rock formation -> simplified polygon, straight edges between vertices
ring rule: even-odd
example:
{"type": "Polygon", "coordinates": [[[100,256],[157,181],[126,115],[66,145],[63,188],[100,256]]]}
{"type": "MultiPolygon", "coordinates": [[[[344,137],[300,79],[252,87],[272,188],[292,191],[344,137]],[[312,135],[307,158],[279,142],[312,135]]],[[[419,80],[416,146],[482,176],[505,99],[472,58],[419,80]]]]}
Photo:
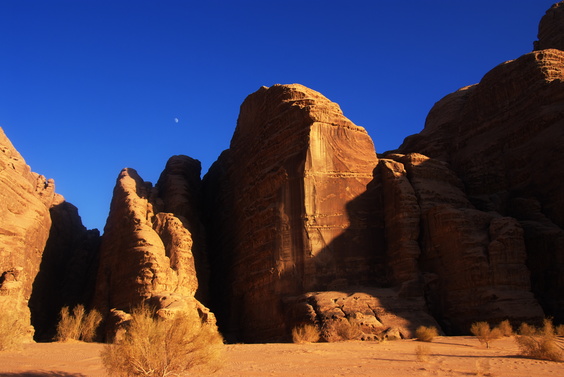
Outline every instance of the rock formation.
{"type": "Polygon", "coordinates": [[[61,306],[88,305],[93,291],[99,234],[97,230],[88,231],[83,226],[76,208],[54,191],[54,181],[32,172],[0,128],[0,225],[0,307],[4,310],[15,310],[29,326],[28,339],[52,340],[61,306]]]}
{"type": "MultiPolygon", "coordinates": [[[[518,220],[523,230],[527,262],[531,275],[532,290],[546,313],[560,322],[564,320],[564,286],[560,276],[564,275],[564,191],[558,177],[564,176],[564,167],[560,162],[564,160],[564,85],[564,52],[556,49],[542,49],[499,65],[485,75],[479,84],[462,89],[445,97],[435,105],[429,114],[423,131],[417,135],[408,137],[398,151],[402,153],[418,152],[447,163],[461,180],[469,201],[479,210],[499,216],[509,216],[518,220]]],[[[544,46],[559,46],[554,41],[563,36],[556,26],[550,26],[551,20],[561,15],[561,2],[549,10],[540,25],[538,49],[544,46]],[[551,35],[555,30],[559,35],[551,35]]],[[[524,248],[515,243],[515,250],[524,248]]]]}
{"type": "MultiPolygon", "coordinates": [[[[48,238],[51,221],[49,214],[49,209],[54,199],[54,182],[38,174],[31,172],[30,168],[5,135],[0,128],[0,275],[0,304],[3,310],[13,310],[19,313],[24,322],[30,323],[30,313],[28,304],[32,291],[32,284],[39,270],[43,251],[48,238]]],[[[33,335],[33,329],[30,324],[28,339],[33,335]]]]}
{"type": "MultiPolygon", "coordinates": [[[[382,287],[388,284],[381,196],[377,188],[366,190],[373,179],[373,172],[378,162],[372,141],[364,129],[355,125],[344,117],[339,107],[318,93],[300,85],[276,85],[269,88],[263,87],[244,101],[230,147],[212,167],[204,179],[208,213],[213,214],[208,223],[210,234],[214,235],[210,242],[212,265],[223,266],[214,277],[216,294],[224,300],[216,303],[217,314],[224,320],[223,329],[252,341],[277,340],[284,338],[297,319],[293,305],[301,305],[299,296],[312,292],[308,297],[316,297],[315,291],[362,291],[363,287],[382,287]]],[[[308,318],[325,326],[324,317],[308,318]]]]}
{"type": "MultiPolygon", "coordinates": [[[[126,168],[120,173],[115,187],[109,215],[102,240],[99,267],[94,300],[94,306],[106,317],[111,310],[129,312],[134,307],[159,297],[165,302],[174,302],[190,311],[200,312],[200,317],[214,322],[213,315],[194,298],[199,285],[193,251],[203,246],[194,247],[195,240],[202,240],[205,236],[201,233],[193,238],[192,234],[202,231],[199,221],[199,214],[194,212],[197,207],[192,201],[198,190],[190,185],[194,182],[199,182],[200,163],[185,156],[174,156],[169,161],[156,187],[142,180],[135,170],[126,168]],[[166,208],[172,212],[164,212],[166,208]]],[[[111,338],[115,329],[109,328],[107,335],[111,338]]]]}

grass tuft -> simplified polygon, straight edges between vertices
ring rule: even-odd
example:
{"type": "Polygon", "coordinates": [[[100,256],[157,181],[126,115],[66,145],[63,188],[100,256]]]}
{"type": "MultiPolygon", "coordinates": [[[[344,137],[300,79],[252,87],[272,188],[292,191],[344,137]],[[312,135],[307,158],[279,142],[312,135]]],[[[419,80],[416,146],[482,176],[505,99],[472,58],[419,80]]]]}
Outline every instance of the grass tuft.
{"type": "Polygon", "coordinates": [[[437,336],[438,336],[438,332],[437,328],[433,326],[429,327],[423,326],[421,326],[416,329],[415,334],[416,337],[418,341],[427,342],[432,342],[433,338],[437,336]]]}
{"type": "Polygon", "coordinates": [[[320,333],[316,326],[311,324],[303,324],[305,325],[298,326],[292,329],[292,336],[293,342],[298,344],[309,343],[314,343],[320,341],[320,333]]]}

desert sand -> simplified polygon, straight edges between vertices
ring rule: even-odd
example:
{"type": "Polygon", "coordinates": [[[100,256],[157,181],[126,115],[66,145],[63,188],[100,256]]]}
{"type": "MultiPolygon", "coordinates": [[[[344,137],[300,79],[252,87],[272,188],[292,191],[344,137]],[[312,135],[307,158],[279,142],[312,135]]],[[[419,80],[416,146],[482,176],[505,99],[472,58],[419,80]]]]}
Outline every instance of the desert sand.
{"type": "MultiPolygon", "coordinates": [[[[416,376],[469,376],[476,375],[501,377],[564,376],[564,363],[528,359],[518,356],[518,350],[511,337],[494,341],[488,350],[473,337],[437,337],[431,344],[409,340],[388,341],[380,343],[361,342],[322,343],[300,345],[296,344],[234,344],[225,346],[225,362],[223,368],[212,376],[416,376]],[[418,361],[414,350],[420,345],[429,346],[432,353],[428,361],[418,361]]],[[[98,354],[104,345],[84,343],[39,343],[26,345],[20,351],[0,352],[0,377],[79,377],[83,376],[98,377],[107,375],[98,354]]],[[[209,375],[198,370],[191,375],[209,375]]]]}

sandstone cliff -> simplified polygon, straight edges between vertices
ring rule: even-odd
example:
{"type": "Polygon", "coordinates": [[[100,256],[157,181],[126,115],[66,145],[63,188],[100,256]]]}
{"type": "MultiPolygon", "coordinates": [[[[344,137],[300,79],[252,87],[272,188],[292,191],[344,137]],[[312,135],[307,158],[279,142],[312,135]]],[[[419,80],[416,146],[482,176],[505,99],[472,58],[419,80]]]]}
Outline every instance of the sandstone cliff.
{"type": "MultiPolygon", "coordinates": [[[[213,316],[201,303],[194,298],[199,286],[193,249],[195,242],[204,238],[202,233],[193,238],[192,234],[203,231],[199,225],[199,216],[194,211],[197,205],[191,202],[197,189],[189,184],[199,181],[200,163],[185,156],[174,156],[170,160],[159,181],[162,186],[153,187],[151,183],[143,181],[134,169],[125,169],[120,173],[115,187],[109,215],[102,240],[94,306],[106,316],[113,315],[118,311],[129,312],[134,307],[149,301],[169,309],[176,308],[200,315],[205,320],[214,321],[213,316]],[[177,166],[186,167],[179,173],[177,166]],[[165,208],[172,212],[164,212],[165,208]]],[[[108,328],[108,337],[114,336],[115,329],[108,328]]]]}
{"type": "MultiPolygon", "coordinates": [[[[564,160],[564,116],[564,52],[555,48],[532,52],[512,61],[501,64],[486,74],[479,84],[465,88],[445,97],[434,106],[421,133],[407,138],[399,149],[401,153],[417,152],[446,162],[461,180],[469,200],[479,211],[516,218],[523,229],[527,263],[531,273],[532,290],[546,313],[559,321],[564,321],[564,286],[560,277],[564,275],[564,191],[558,177],[564,176],[564,167],[560,162],[564,160]]],[[[562,7],[558,6],[549,11],[541,23],[538,46],[558,46],[549,41],[560,37],[551,38],[547,31],[558,29],[547,27],[547,18],[561,13],[562,7]]],[[[515,244],[515,250],[524,248],[515,244]]]]}
{"type": "MultiPolygon", "coordinates": [[[[44,248],[48,237],[51,224],[49,209],[54,198],[54,182],[38,174],[32,172],[22,157],[15,149],[2,130],[0,129],[0,267],[0,303],[2,307],[17,311],[25,321],[30,322],[30,315],[28,304],[32,291],[32,284],[38,272],[44,248]]],[[[29,336],[33,335],[33,329],[30,325],[29,336]]]]}
{"type": "MultiPolygon", "coordinates": [[[[307,297],[316,297],[316,291],[341,291],[335,296],[346,296],[363,291],[363,287],[382,287],[388,284],[381,196],[377,187],[367,190],[373,179],[373,172],[378,162],[372,141],[364,129],[355,125],[344,117],[339,107],[318,93],[300,85],[276,85],[270,88],[262,87],[244,101],[230,147],[212,167],[204,179],[209,215],[208,228],[213,237],[210,242],[212,265],[219,268],[214,276],[215,296],[221,297],[215,307],[225,330],[245,340],[258,341],[283,339],[296,322],[311,321],[327,327],[331,318],[323,314],[326,307],[315,309],[301,295],[311,292],[307,297]]],[[[343,311],[341,316],[350,321],[356,312],[343,311]]],[[[425,311],[422,301],[417,310],[425,311]]]]}

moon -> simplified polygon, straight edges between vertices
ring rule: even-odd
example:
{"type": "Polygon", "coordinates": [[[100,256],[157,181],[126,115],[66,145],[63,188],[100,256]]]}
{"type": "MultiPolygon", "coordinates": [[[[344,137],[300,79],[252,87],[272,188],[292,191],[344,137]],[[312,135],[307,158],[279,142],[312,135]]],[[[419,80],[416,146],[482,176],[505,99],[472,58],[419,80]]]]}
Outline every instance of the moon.
{"type": "Polygon", "coordinates": [[[179,118],[175,117],[174,120],[175,123],[179,123],[179,118]]]}

